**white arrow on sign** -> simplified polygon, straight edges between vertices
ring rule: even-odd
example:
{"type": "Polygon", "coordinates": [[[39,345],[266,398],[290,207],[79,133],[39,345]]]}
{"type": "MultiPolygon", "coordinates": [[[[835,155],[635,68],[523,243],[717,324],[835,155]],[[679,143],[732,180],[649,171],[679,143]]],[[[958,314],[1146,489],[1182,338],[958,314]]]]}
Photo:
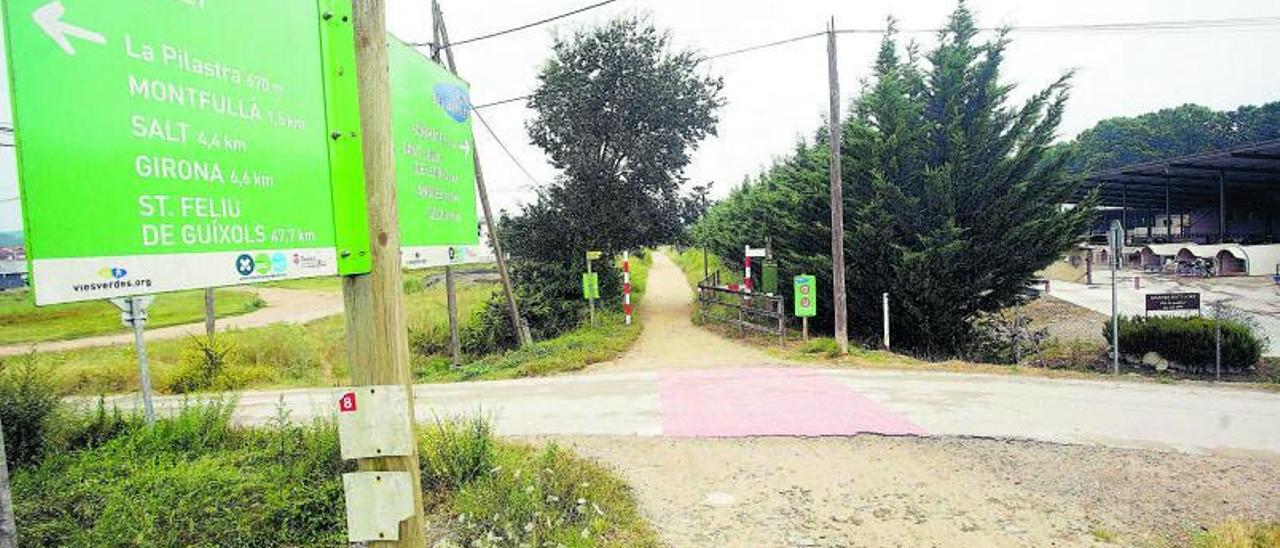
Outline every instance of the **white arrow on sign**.
{"type": "Polygon", "coordinates": [[[102,45],[108,43],[104,35],[61,21],[66,10],[60,0],[56,0],[37,9],[33,14],[33,18],[38,26],[62,49],[69,55],[75,55],[76,51],[67,37],[75,37],[102,45]]]}

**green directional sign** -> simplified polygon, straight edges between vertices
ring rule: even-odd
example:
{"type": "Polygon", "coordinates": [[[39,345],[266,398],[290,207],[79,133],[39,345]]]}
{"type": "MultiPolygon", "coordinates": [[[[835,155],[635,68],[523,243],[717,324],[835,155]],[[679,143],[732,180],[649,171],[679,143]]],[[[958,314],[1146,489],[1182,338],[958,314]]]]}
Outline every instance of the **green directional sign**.
{"type": "Polygon", "coordinates": [[[583,297],[585,300],[600,299],[599,278],[598,273],[594,272],[586,272],[582,274],[583,297]]]}
{"type": "Polygon", "coordinates": [[[793,303],[795,317],[812,317],[816,316],[817,310],[817,303],[816,280],[814,276],[810,275],[797,275],[794,279],[794,298],[793,303]]]}
{"type": "Polygon", "coordinates": [[[363,204],[354,67],[354,52],[349,3],[321,1],[344,17],[324,19],[317,0],[277,1],[266,8],[261,0],[4,0],[2,5],[10,73],[25,229],[37,305],[168,291],[368,270],[365,217],[344,210],[344,203],[363,204]]]}
{"type": "Polygon", "coordinates": [[[401,233],[403,265],[413,268],[494,260],[486,248],[479,245],[479,228],[476,207],[476,186],[469,86],[426,56],[397,39],[391,38],[389,51],[392,92],[392,112],[398,213],[401,233]]]}

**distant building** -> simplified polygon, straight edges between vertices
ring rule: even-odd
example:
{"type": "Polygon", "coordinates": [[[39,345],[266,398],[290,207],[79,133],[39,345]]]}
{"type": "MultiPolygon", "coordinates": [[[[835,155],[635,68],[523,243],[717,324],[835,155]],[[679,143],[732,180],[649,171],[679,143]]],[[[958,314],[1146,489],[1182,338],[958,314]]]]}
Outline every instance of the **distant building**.
{"type": "Polygon", "coordinates": [[[25,260],[4,259],[0,259],[0,290],[12,289],[26,287],[27,283],[27,265],[25,260]]]}
{"type": "Polygon", "coordinates": [[[22,246],[0,246],[0,260],[12,260],[25,261],[26,258],[25,253],[25,248],[22,246]]]}

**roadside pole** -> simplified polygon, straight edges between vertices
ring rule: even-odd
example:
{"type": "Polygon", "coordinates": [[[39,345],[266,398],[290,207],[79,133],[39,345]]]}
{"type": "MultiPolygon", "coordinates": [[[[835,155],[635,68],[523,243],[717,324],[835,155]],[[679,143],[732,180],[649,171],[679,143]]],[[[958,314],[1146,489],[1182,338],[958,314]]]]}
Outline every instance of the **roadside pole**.
{"type": "Polygon", "coordinates": [[[625,325],[631,325],[632,321],[631,287],[630,266],[629,251],[623,251],[623,261],[622,265],[623,275],[623,308],[625,316],[625,325]]]}
{"type": "Polygon", "coordinates": [[[885,350],[890,350],[890,322],[889,293],[885,292],[882,296],[883,322],[883,345],[885,350]]]}
{"type": "MultiPolygon", "coordinates": [[[[709,277],[709,269],[707,251],[707,247],[704,240],[702,248],[702,260],[704,268],[704,283],[709,277]]],[[[702,195],[703,205],[703,215],[705,216],[708,209],[708,201],[705,193],[702,195]]]]}
{"type": "Polygon", "coordinates": [[[1112,347],[1113,373],[1119,375],[1119,357],[1120,353],[1118,335],[1118,323],[1119,317],[1118,300],[1117,272],[1124,243],[1124,229],[1122,223],[1113,220],[1108,234],[1111,251],[1109,259],[1111,269],[1112,309],[1111,315],[1112,327],[1112,347]]]}
{"type": "MultiPolygon", "coordinates": [[[[595,314],[594,298],[589,295],[587,297],[589,308],[589,314],[591,326],[595,327],[596,323],[595,314]]],[[[592,266],[591,252],[588,251],[586,255],[586,267],[588,278],[593,273],[592,266]]]]}
{"type": "Polygon", "coordinates": [[[204,294],[204,303],[205,325],[206,336],[210,338],[214,336],[216,328],[216,316],[214,290],[213,288],[206,288],[204,294]]]}
{"type": "MultiPolygon", "coordinates": [[[[489,199],[480,161],[480,157],[473,136],[472,143],[477,188],[489,234],[490,243],[495,255],[498,269],[513,326],[521,346],[532,346],[532,339],[520,314],[504,253],[501,244],[489,199]]],[[[444,20],[442,11],[437,0],[432,0],[433,21],[440,40],[439,48],[443,50],[449,71],[456,75],[458,74],[455,60],[448,36],[447,27],[444,20]]],[[[473,109],[472,113],[478,118],[480,114],[473,109]]]]}
{"type": "Polygon", "coordinates": [[[446,293],[450,338],[451,368],[456,369],[461,367],[460,342],[455,273],[451,265],[446,265],[445,270],[446,293]]]}
{"type": "Polygon", "coordinates": [[[153,406],[149,367],[144,338],[144,331],[147,318],[146,308],[154,301],[155,296],[135,296],[131,297],[111,299],[112,304],[121,310],[121,320],[124,325],[132,328],[134,333],[135,349],[138,364],[140,389],[143,402],[145,419],[148,426],[153,426],[156,420],[153,406]]]}
{"type": "Polygon", "coordinates": [[[17,531],[14,513],[3,431],[3,425],[0,423],[0,548],[17,548],[17,531]]]}
{"type": "MultiPolygon", "coordinates": [[[[388,50],[384,0],[354,0],[354,25],[362,148],[365,176],[366,206],[371,247],[371,268],[369,273],[342,277],[351,381],[354,386],[400,385],[406,389],[406,412],[410,427],[416,426],[404,304],[399,230],[395,191],[388,50]]],[[[402,472],[408,474],[413,506],[412,514],[399,524],[399,539],[395,542],[373,543],[380,546],[423,546],[427,544],[417,445],[413,444],[403,455],[358,459],[357,467],[364,472],[402,472]]]]}
{"type": "Polygon", "coordinates": [[[1215,345],[1215,381],[1221,381],[1222,360],[1221,329],[1222,301],[1214,303],[1215,345]]]}
{"type": "Polygon", "coordinates": [[[841,169],[841,136],[839,79],[837,64],[837,50],[834,17],[832,17],[827,31],[828,45],[827,51],[828,56],[829,96],[830,103],[829,120],[830,176],[832,276],[833,282],[834,333],[839,350],[842,354],[848,352],[847,310],[845,280],[842,182],[841,169]]]}

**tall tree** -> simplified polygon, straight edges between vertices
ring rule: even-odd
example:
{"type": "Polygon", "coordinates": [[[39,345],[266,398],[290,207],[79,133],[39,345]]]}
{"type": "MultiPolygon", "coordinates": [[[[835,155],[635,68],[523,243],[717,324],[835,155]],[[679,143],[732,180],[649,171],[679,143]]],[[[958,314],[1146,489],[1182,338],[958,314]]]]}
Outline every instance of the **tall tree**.
{"type": "Polygon", "coordinates": [[[565,217],[564,222],[594,246],[612,252],[653,244],[678,235],[681,229],[679,190],[691,152],[703,138],[715,133],[723,83],[719,78],[701,75],[700,56],[691,50],[674,51],[670,37],[642,17],[627,17],[554,41],[554,55],[543,67],[529,105],[536,114],[527,126],[532,142],[544,150],[562,176],[541,198],[554,201],[565,217]]]}
{"type": "MultiPolygon", "coordinates": [[[[532,143],[543,149],[560,173],[556,180],[539,190],[536,200],[502,221],[498,233],[510,255],[512,270],[525,313],[536,336],[550,336],[578,324],[583,310],[580,281],[587,250],[603,251],[603,258],[596,265],[604,295],[620,295],[620,276],[611,261],[620,252],[680,239],[689,215],[700,215],[702,207],[679,193],[691,152],[704,137],[715,134],[717,109],[723,104],[721,79],[702,74],[699,54],[674,48],[669,35],[641,17],[626,17],[554,40],[553,55],[540,70],[538,86],[528,103],[536,115],[526,124],[532,143]]],[[[480,319],[488,328],[472,333],[470,351],[491,347],[504,339],[498,332],[511,328],[491,306],[480,319]]]]}
{"type": "MultiPolygon", "coordinates": [[[[1070,209],[1061,207],[1077,186],[1065,172],[1066,155],[1048,155],[1068,97],[1070,73],[1016,106],[1009,106],[1013,86],[1000,80],[1000,70],[1009,41],[1003,32],[988,42],[979,42],[973,15],[961,2],[939,35],[937,46],[922,56],[914,45],[900,48],[892,22],[874,63],[874,76],[862,89],[842,130],[848,294],[851,331],[868,339],[879,331],[881,293],[888,292],[894,304],[892,319],[896,345],[935,355],[961,350],[970,331],[969,320],[979,312],[999,309],[1017,301],[1030,278],[1074,243],[1093,213],[1092,203],[1070,209]]],[[[819,132],[813,145],[800,144],[794,154],[714,208],[694,233],[723,255],[737,257],[744,243],[772,236],[786,274],[808,273],[820,276],[819,287],[830,287],[830,254],[819,243],[829,232],[828,212],[822,204],[825,164],[830,149],[819,132]]],[[[829,297],[818,302],[829,312],[829,297]]]]}

